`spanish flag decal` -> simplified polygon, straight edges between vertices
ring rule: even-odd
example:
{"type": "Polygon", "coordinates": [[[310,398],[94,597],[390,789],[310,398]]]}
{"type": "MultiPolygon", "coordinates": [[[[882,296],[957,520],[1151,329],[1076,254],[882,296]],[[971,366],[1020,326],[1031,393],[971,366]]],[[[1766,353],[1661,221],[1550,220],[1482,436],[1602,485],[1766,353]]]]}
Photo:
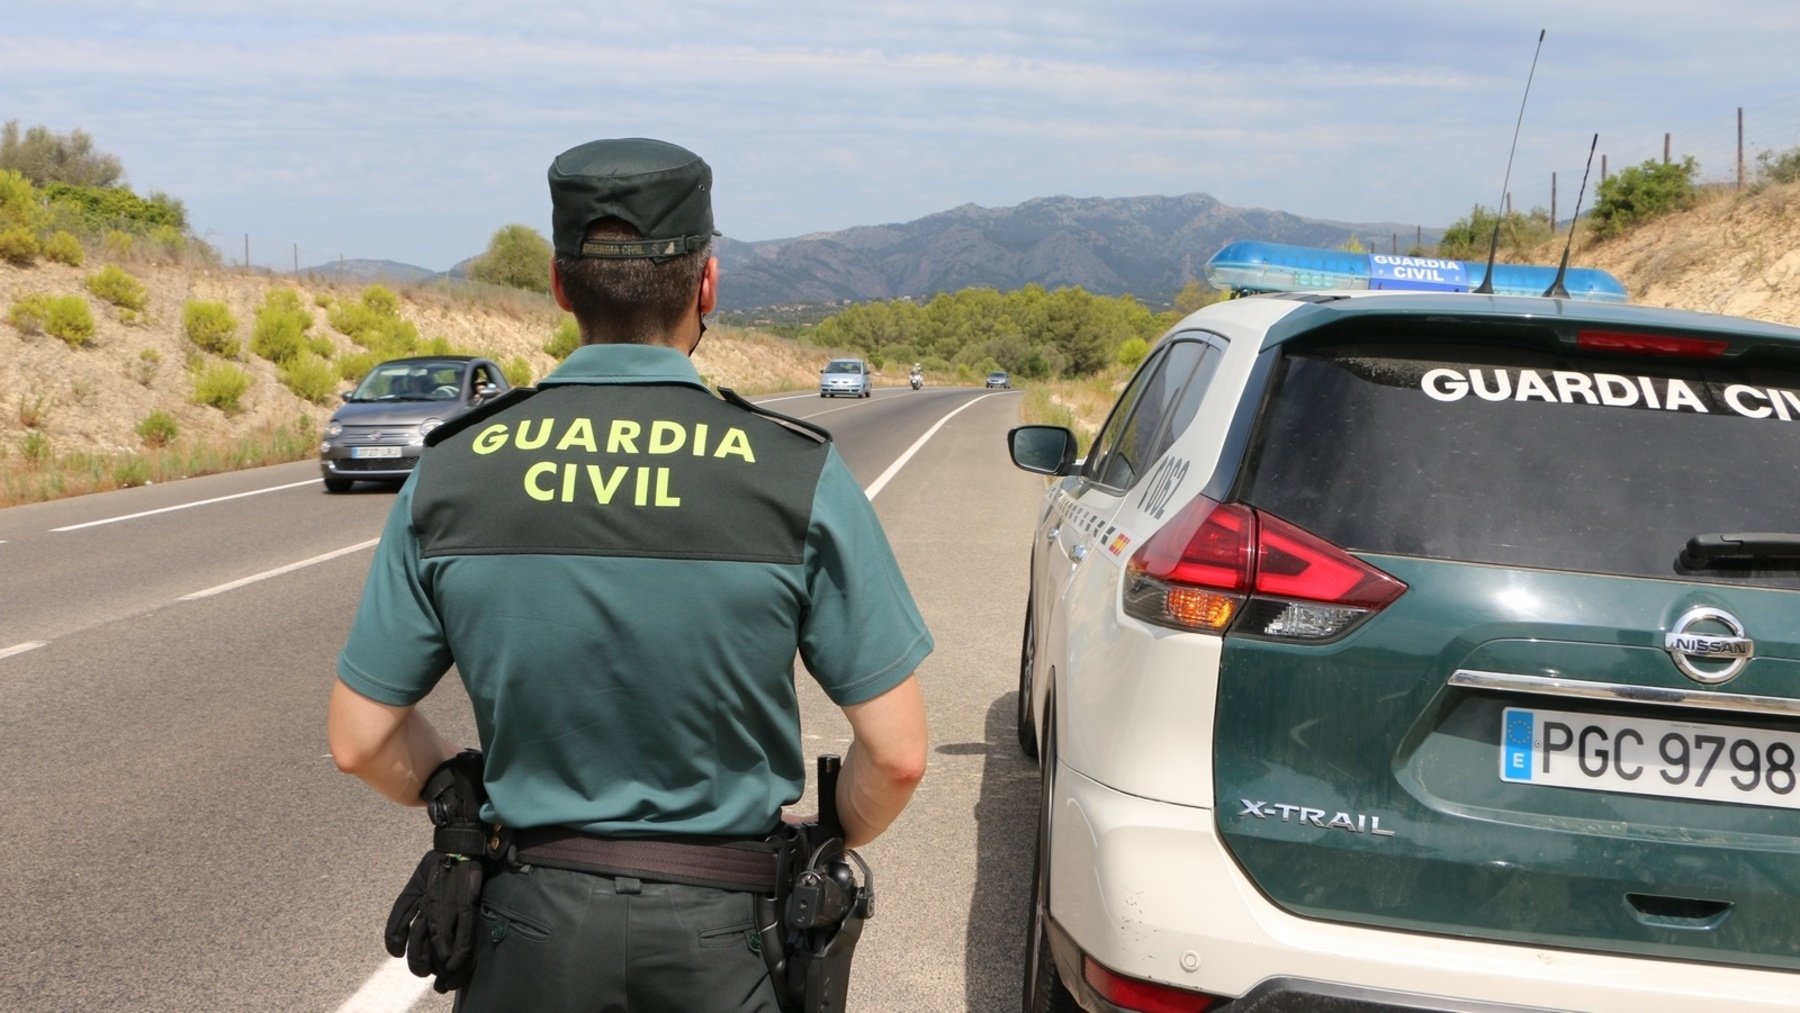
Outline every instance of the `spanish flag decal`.
{"type": "Polygon", "coordinates": [[[1116,557],[1129,545],[1131,538],[1126,534],[1120,531],[1112,540],[1108,546],[1108,552],[1112,555],[1116,557]]]}

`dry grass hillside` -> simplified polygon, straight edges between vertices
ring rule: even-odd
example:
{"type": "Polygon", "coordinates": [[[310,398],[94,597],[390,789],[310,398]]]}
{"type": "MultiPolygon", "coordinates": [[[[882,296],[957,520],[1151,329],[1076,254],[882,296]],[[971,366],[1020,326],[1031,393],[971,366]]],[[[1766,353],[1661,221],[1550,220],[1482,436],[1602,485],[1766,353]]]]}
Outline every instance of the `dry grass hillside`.
{"type": "MultiPolygon", "coordinates": [[[[1578,236],[1571,263],[1609,270],[1626,285],[1632,302],[1642,305],[1683,308],[1800,325],[1800,183],[1773,185],[1743,195],[1731,190],[1709,191],[1695,207],[1649,222],[1620,237],[1598,241],[1578,236]]],[[[1561,243],[1543,249],[1534,261],[1554,264],[1561,254],[1561,243]]]]}
{"type": "MultiPolygon", "coordinates": [[[[183,307],[190,299],[224,302],[238,322],[239,339],[247,346],[256,310],[272,287],[295,288],[313,317],[312,334],[328,335],[343,355],[360,351],[348,337],[333,331],[322,303],[357,299],[363,289],[202,267],[122,265],[145,285],[150,299],[142,322],[126,323],[112,306],[87,292],[83,280],[105,264],[95,257],[80,269],[47,262],[23,268],[0,262],[0,320],[18,299],[33,293],[80,296],[88,302],[97,328],[90,343],[76,348],[45,332],[29,333],[0,322],[0,467],[22,464],[24,441],[34,433],[48,440],[51,454],[123,454],[141,449],[137,426],[157,409],[174,416],[182,441],[213,441],[306,420],[319,429],[336,404],[311,404],[281,385],[274,364],[246,352],[235,363],[254,378],[235,415],[195,403],[187,362],[194,349],[183,334],[183,307]]],[[[400,286],[401,315],[414,324],[423,340],[441,337],[459,351],[490,355],[503,364],[520,356],[540,378],[556,364],[542,349],[563,316],[548,298],[510,291],[460,292],[400,286]]],[[[811,386],[828,351],[749,331],[711,327],[695,359],[709,382],[751,393],[811,386]]]]}

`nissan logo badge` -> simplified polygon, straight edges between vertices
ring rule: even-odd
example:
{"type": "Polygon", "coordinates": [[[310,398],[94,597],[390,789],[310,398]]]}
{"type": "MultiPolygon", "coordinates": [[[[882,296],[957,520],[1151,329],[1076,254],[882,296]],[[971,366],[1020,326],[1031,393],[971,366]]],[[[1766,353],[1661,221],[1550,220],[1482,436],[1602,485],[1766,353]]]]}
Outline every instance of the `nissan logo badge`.
{"type": "Polygon", "coordinates": [[[1711,685],[1722,684],[1737,676],[1754,655],[1754,642],[1744,635],[1744,627],[1734,616],[1720,609],[1702,606],[1690,609],[1677,620],[1674,630],[1665,635],[1664,647],[1680,670],[1696,682],[1711,685]]]}

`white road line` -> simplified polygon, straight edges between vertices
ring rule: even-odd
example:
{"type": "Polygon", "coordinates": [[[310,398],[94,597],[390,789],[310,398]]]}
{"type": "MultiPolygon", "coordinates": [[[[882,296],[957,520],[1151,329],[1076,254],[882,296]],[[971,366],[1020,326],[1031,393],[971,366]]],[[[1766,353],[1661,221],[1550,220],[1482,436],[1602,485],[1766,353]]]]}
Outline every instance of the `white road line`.
{"type": "Polygon", "coordinates": [[[412,974],[405,958],[393,958],[363,984],[361,988],[337,1009],[337,1013],[397,1013],[411,1008],[429,987],[432,979],[417,977],[412,974]]]}
{"type": "Polygon", "coordinates": [[[953,417],[982,400],[999,394],[984,394],[969,401],[944,416],[922,435],[872,483],[865,490],[866,495],[871,501],[914,455],[953,417]]]}
{"type": "Polygon", "coordinates": [[[200,591],[181,596],[178,600],[185,601],[198,599],[219,594],[312,565],[330,560],[374,546],[379,542],[379,538],[373,539],[294,563],[200,591]]]}
{"type": "Polygon", "coordinates": [[[309,480],[182,504],[94,521],[51,529],[54,532],[64,532],[140,518],[157,514],[217,503],[270,492],[285,490],[318,483],[322,479],[315,478],[309,480]]]}
{"type": "Polygon", "coordinates": [[[34,641],[20,643],[8,648],[0,649],[0,659],[20,654],[45,646],[47,642],[34,641]]]}

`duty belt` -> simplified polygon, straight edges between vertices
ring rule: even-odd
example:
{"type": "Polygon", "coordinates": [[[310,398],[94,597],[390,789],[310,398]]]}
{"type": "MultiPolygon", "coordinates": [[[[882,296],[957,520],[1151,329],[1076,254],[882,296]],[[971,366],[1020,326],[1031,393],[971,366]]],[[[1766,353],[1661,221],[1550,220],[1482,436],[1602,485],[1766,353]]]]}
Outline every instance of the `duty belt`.
{"type": "Polygon", "coordinates": [[[778,840],[720,838],[710,842],[694,838],[602,838],[564,827],[543,827],[513,831],[505,856],[512,862],[604,875],[772,895],[782,888],[784,847],[778,840]]]}

